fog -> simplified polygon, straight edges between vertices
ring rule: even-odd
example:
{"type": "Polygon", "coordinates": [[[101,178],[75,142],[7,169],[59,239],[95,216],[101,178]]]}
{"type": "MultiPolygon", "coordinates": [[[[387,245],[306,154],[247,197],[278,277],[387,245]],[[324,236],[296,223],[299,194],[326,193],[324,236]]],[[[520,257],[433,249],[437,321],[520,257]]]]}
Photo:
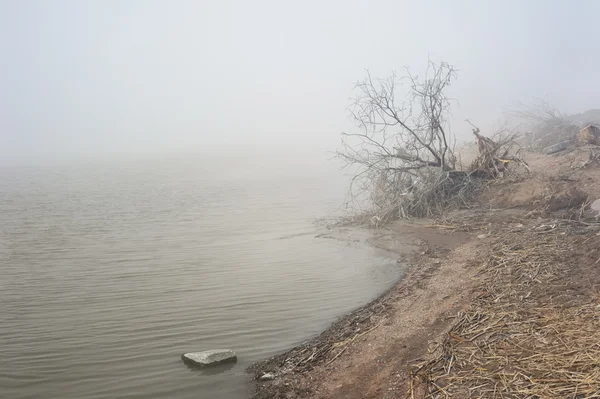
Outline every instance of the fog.
{"type": "Polygon", "coordinates": [[[450,94],[459,101],[453,112],[452,132],[466,139],[471,129],[463,122],[466,117],[488,130],[497,123],[504,110],[533,97],[542,97],[566,112],[577,112],[600,105],[596,24],[585,18],[599,14],[600,3],[593,1],[504,1],[500,2],[446,1],[192,1],[109,0],[87,1],[0,1],[0,157],[5,162],[42,159],[168,153],[287,153],[293,151],[319,154],[336,149],[340,132],[353,128],[346,111],[354,82],[362,78],[368,68],[374,76],[385,76],[408,65],[417,74],[429,60],[446,60],[460,70],[450,94]]]}

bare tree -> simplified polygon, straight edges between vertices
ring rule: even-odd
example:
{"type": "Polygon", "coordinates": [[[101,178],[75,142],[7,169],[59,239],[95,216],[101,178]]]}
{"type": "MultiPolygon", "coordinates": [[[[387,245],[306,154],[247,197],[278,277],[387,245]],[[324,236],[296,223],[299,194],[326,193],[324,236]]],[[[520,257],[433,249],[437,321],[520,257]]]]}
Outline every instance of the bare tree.
{"type": "Polygon", "coordinates": [[[550,121],[562,121],[566,119],[565,115],[557,108],[545,100],[539,98],[535,98],[529,103],[520,103],[517,108],[510,113],[518,118],[528,122],[537,124],[542,123],[546,123],[550,121]]]}
{"type": "Polygon", "coordinates": [[[399,78],[394,74],[386,79],[373,79],[368,71],[364,80],[356,84],[355,89],[357,93],[349,110],[361,133],[343,133],[344,147],[338,155],[352,163],[358,162],[370,167],[384,163],[387,169],[408,171],[429,166],[446,168],[453,167],[450,146],[450,139],[446,130],[446,117],[451,102],[445,95],[444,91],[455,76],[455,69],[446,63],[436,64],[430,63],[425,80],[419,80],[418,76],[413,76],[407,69],[407,75],[399,78]],[[398,98],[398,90],[403,86],[408,86],[408,91],[403,98],[398,98]],[[357,138],[362,145],[357,148],[354,142],[350,144],[348,138],[357,138]]]}
{"type": "Polygon", "coordinates": [[[527,147],[532,150],[543,151],[549,147],[560,143],[566,145],[575,140],[575,136],[581,127],[581,123],[578,123],[567,116],[554,106],[542,99],[537,98],[526,104],[519,104],[518,108],[509,112],[527,127],[529,132],[525,137],[527,147]]]}
{"type": "Polygon", "coordinates": [[[479,155],[468,168],[461,169],[457,163],[454,150],[455,138],[450,132],[448,120],[452,103],[446,92],[456,76],[456,69],[446,62],[436,63],[430,62],[423,78],[412,74],[407,68],[403,76],[393,75],[384,79],[374,78],[367,72],[366,78],[355,85],[356,94],[349,108],[351,117],[356,123],[357,131],[352,133],[342,133],[342,146],[337,154],[353,172],[349,192],[349,202],[369,205],[363,213],[373,225],[380,225],[398,217],[426,217],[442,213],[449,207],[467,205],[477,194],[487,180],[504,176],[510,162],[528,167],[513,150],[515,137],[511,134],[499,134],[490,139],[479,134],[479,129],[475,128],[474,133],[479,143],[479,155]]]}
{"type": "Polygon", "coordinates": [[[356,167],[350,190],[351,197],[356,199],[359,194],[367,193],[375,208],[375,217],[380,218],[398,211],[398,201],[410,195],[412,189],[422,184],[424,179],[439,179],[441,175],[449,176],[449,172],[454,171],[456,162],[453,147],[455,141],[449,130],[448,119],[451,101],[445,92],[456,75],[456,69],[448,63],[442,62],[438,64],[430,62],[423,78],[412,74],[406,69],[406,74],[400,77],[395,74],[383,79],[373,78],[368,71],[366,78],[355,85],[356,94],[349,109],[358,129],[357,133],[342,133],[342,147],[337,155],[348,165],[356,167]]]}

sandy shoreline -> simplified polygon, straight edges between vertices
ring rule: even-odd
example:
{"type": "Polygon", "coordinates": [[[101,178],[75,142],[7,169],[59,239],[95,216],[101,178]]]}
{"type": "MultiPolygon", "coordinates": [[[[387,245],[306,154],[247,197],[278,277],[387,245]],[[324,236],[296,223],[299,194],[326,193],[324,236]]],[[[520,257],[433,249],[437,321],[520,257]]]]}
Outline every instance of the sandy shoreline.
{"type": "MultiPolygon", "coordinates": [[[[431,222],[422,221],[418,223],[397,222],[385,230],[378,230],[366,241],[369,245],[396,253],[401,261],[410,264],[400,281],[373,301],[342,317],[318,336],[280,355],[255,363],[249,370],[256,381],[256,398],[293,397],[329,397],[333,392],[325,392],[315,386],[322,381],[316,381],[325,373],[335,373],[344,362],[343,356],[350,358],[355,357],[356,344],[366,339],[369,335],[389,338],[400,335],[411,342],[410,349],[406,344],[402,349],[407,359],[418,352],[414,349],[424,347],[437,332],[443,331],[446,323],[442,320],[449,311],[453,312],[463,301],[464,294],[455,295],[451,292],[468,276],[464,273],[450,285],[445,277],[456,272],[454,263],[448,263],[447,258],[453,250],[471,241],[471,235],[463,232],[450,232],[428,226],[431,222]],[[391,335],[386,331],[397,327],[399,323],[407,323],[398,334],[391,335]],[[265,374],[275,376],[273,380],[260,380],[265,374]],[[431,297],[429,302],[418,301],[424,296],[431,297]],[[429,334],[421,335],[423,328],[428,328],[429,334]],[[395,317],[399,309],[403,309],[401,317],[395,317]],[[435,326],[427,325],[433,321],[438,321],[435,326]],[[441,272],[445,278],[436,278],[441,272]],[[436,306],[429,307],[435,300],[436,306]],[[447,266],[453,270],[446,270],[447,266]]],[[[340,397],[347,397],[354,384],[345,384],[341,380],[335,387],[340,397]]],[[[351,232],[333,232],[328,238],[351,240],[351,232]]],[[[377,358],[377,348],[371,354],[377,358]]]]}

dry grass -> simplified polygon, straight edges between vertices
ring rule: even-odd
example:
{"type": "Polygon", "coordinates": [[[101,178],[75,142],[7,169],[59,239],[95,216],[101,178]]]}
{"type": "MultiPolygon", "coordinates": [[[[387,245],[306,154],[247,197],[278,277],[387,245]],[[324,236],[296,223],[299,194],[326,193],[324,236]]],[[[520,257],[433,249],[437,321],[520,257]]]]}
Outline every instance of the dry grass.
{"type": "Polygon", "coordinates": [[[598,253],[590,254],[589,247],[596,251],[600,240],[597,234],[598,226],[570,221],[549,221],[542,223],[531,223],[521,231],[516,231],[507,224],[496,229],[496,242],[484,264],[486,282],[476,300],[466,312],[459,314],[456,321],[432,360],[416,366],[413,371],[415,386],[426,387],[426,398],[600,398],[600,297],[594,285],[600,282],[600,274],[593,262],[598,253]]]}

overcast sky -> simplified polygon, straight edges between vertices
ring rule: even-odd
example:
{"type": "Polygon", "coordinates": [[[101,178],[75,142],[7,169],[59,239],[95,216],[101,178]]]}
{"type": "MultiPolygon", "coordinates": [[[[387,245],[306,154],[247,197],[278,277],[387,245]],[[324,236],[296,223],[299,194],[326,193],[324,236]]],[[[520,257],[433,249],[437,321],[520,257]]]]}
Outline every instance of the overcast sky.
{"type": "Polygon", "coordinates": [[[71,0],[0,0],[0,156],[5,159],[167,152],[207,152],[310,149],[318,151],[336,148],[340,132],[351,127],[346,110],[353,83],[362,78],[366,68],[379,77],[408,65],[417,73],[429,59],[448,61],[460,70],[451,94],[461,103],[454,111],[454,133],[466,137],[471,130],[462,122],[467,117],[482,126],[492,126],[506,107],[541,96],[570,113],[600,107],[600,38],[595,21],[600,12],[600,1],[361,1],[343,0],[295,1],[71,0]]]}

